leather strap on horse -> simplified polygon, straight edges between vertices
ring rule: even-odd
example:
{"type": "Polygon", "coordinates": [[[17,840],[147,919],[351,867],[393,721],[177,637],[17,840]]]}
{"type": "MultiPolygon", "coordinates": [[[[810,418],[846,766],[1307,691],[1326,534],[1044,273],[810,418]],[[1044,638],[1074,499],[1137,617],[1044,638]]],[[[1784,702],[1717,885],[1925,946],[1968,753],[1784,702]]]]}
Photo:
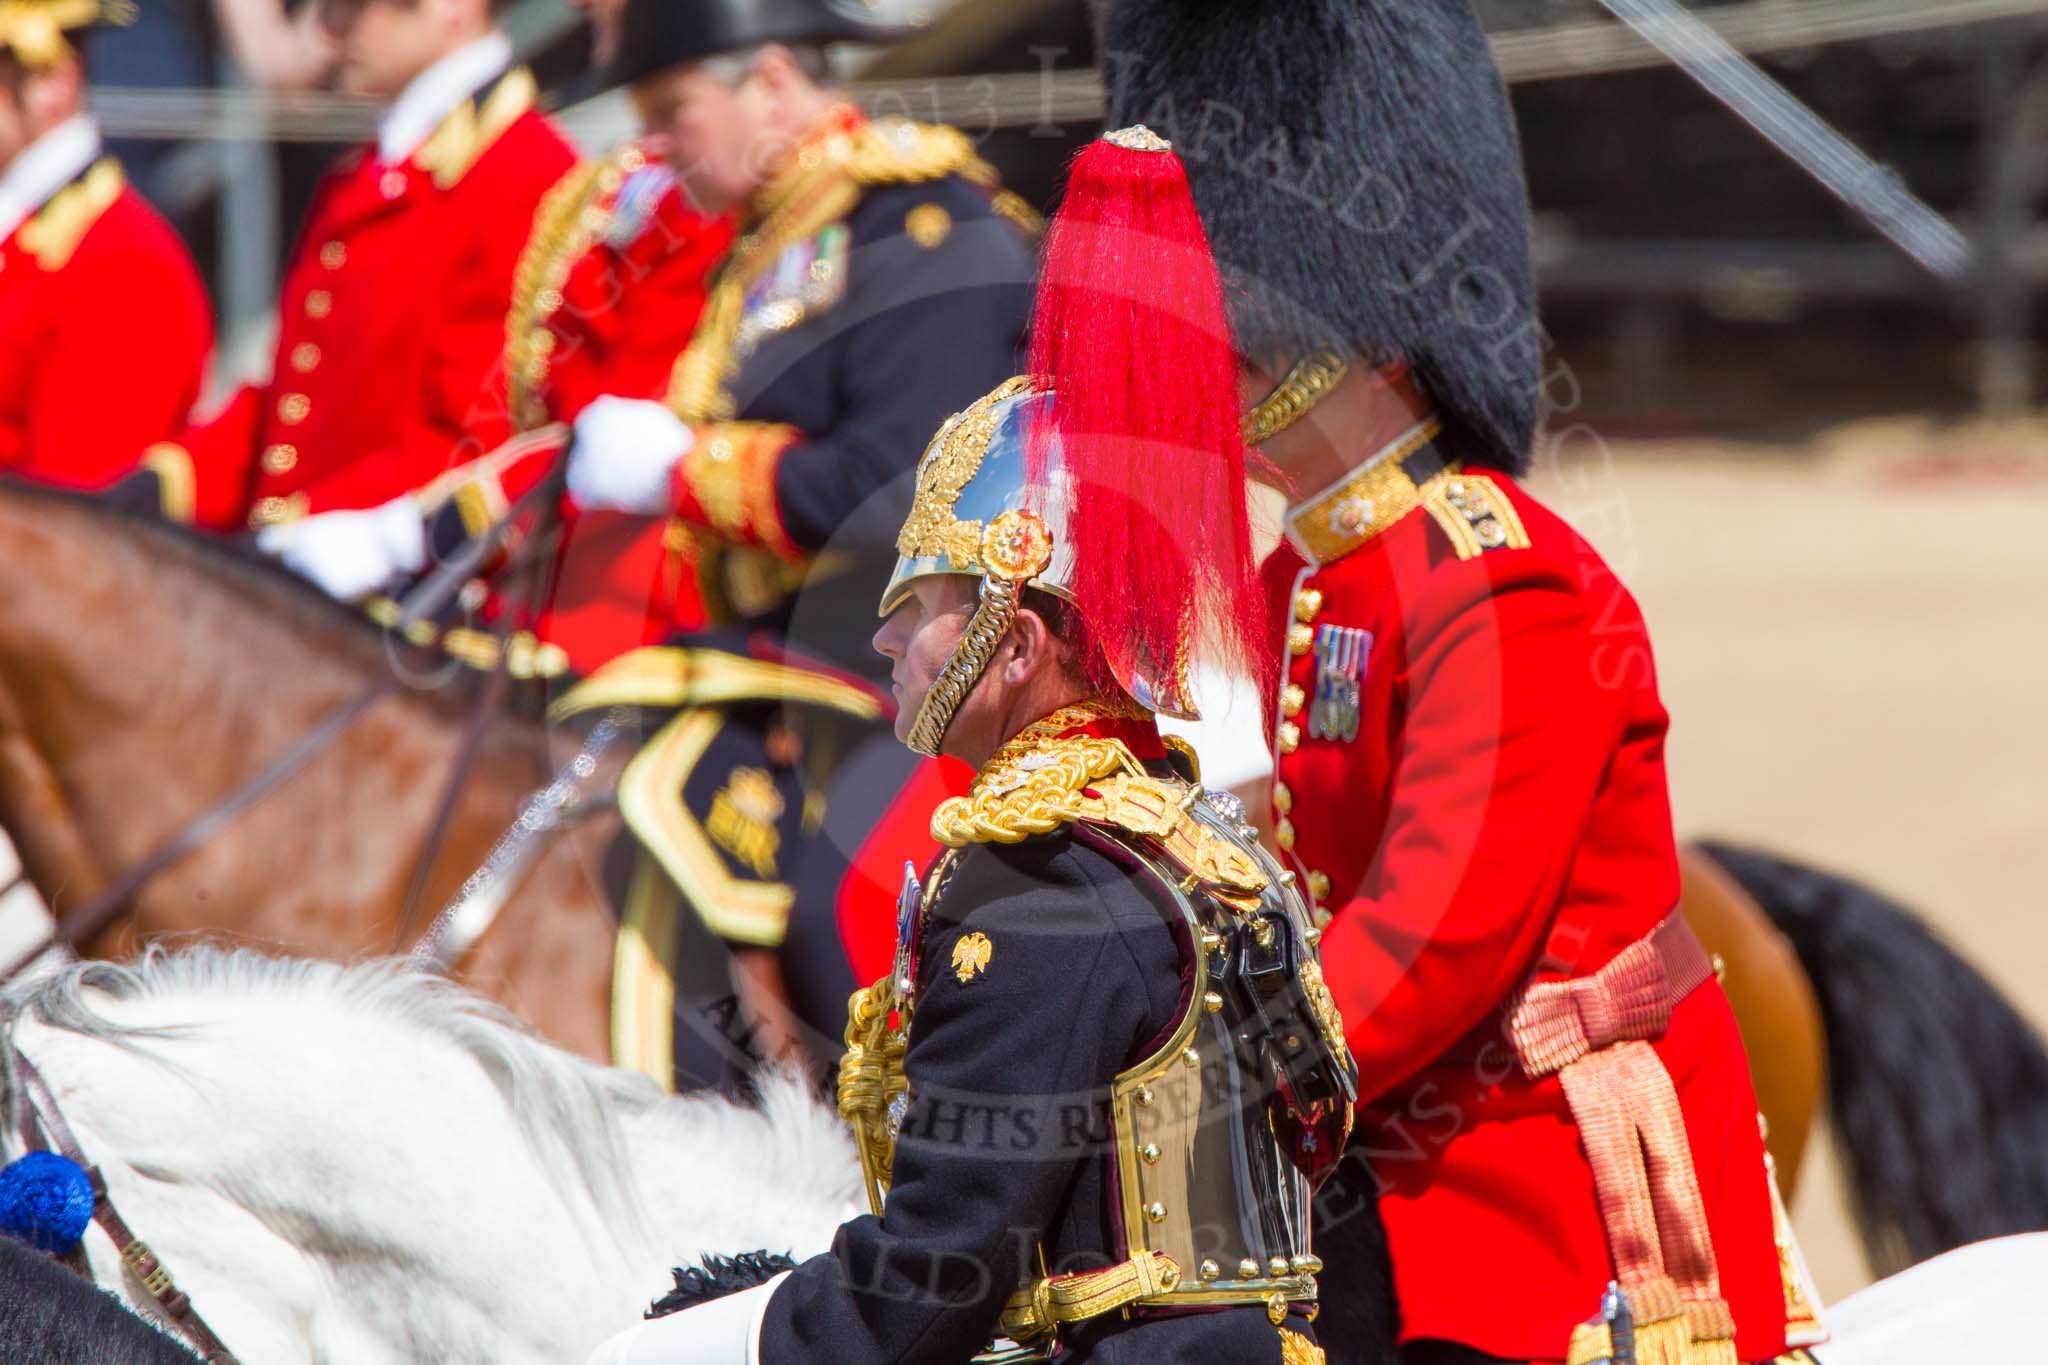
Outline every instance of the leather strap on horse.
{"type": "Polygon", "coordinates": [[[48,950],[59,946],[73,948],[102,932],[121,915],[135,895],[158,874],[183,859],[250,806],[271,792],[347,730],[364,712],[396,687],[398,679],[386,673],[372,680],[344,702],[331,710],[254,776],[216,802],[142,860],[128,868],[119,879],[81,907],[62,916],[52,932],[0,972],[0,982],[11,978],[48,950]]]}
{"type": "MultiPolygon", "coordinates": [[[[54,1093],[28,1056],[17,1047],[13,1049],[14,1069],[26,1085],[34,1117],[57,1152],[88,1173],[94,1199],[92,1218],[107,1235],[124,1263],[209,1365],[240,1365],[239,1361],[204,1320],[149,1246],[134,1234],[114,1207],[100,1168],[88,1160],[56,1102],[54,1093]]],[[[25,1116],[22,1125],[23,1140],[33,1149],[49,1150],[35,1139],[34,1126],[25,1116]]]]}
{"type": "MultiPolygon", "coordinates": [[[[0,972],[0,983],[11,979],[53,947],[74,948],[105,930],[153,878],[184,858],[250,806],[270,793],[341,736],[363,713],[397,686],[396,676],[383,673],[326,715],[255,775],[213,804],[85,905],[61,917],[53,931],[0,972]]],[[[565,459],[515,503],[506,516],[445,560],[405,597],[392,628],[402,635],[406,626],[440,611],[483,564],[519,519],[536,507],[558,507],[566,463],[565,459]]],[[[554,425],[530,434],[556,439],[567,429],[554,425]]],[[[438,845],[438,838],[428,841],[428,858],[438,845]]]]}
{"type": "Polygon", "coordinates": [[[1180,1266],[1166,1254],[1150,1250],[1104,1270],[1040,1279],[1013,1294],[999,1319],[999,1331],[1017,1342],[1027,1344],[1053,1334],[1060,1325],[1084,1321],[1169,1291],[1180,1281],[1180,1266]]]}
{"type": "MultiPolygon", "coordinates": [[[[1618,1281],[1634,1316],[1637,1359],[1647,1365],[1735,1365],[1733,1318],[1720,1292],[1716,1260],[1675,1086],[1650,1042],[1664,1035],[1675,1006],[1714,975],[1712,961],[1677,911],[1589,977],[1529,984],[1507,1010],[1508,1035],[1522,1069],[1533,1078],[1557,1073],[1587,1155],[1618,1281]]],[[[1572,1359],[1591,1347],[1583,1328],[1573,1336],[1572,1359]]]]}
{"type": "Polygon", "coordinates": [[[405,942],[414,923],[464,787],[490,729],[491,722],[503,710],[510,684],[512,652],[508,642],[521,626],[537,621],[553,593],[556,561],[553,532],[559,527],[562,494],[566,486],[567,447],[535,486],[522,497],[497,529],[500,535],[529,510],[537,507],[540,521],[518,552],[513,566],[520,574],[519,588],[505,600],[506,620],[495,664],[477,696],[445,778],[429,831],[414,865],[393,938],[394,951],[405,942]]]}

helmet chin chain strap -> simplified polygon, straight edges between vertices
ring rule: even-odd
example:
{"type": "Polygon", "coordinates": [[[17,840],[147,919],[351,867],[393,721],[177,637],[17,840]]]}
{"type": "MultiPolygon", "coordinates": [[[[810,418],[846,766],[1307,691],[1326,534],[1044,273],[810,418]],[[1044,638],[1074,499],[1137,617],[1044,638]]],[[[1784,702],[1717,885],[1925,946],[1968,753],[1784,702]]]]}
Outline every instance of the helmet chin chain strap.
{"type": "Polygon", "coordinates": [[[958,710],[992,658],[996,648],[1015,620],[1024,580],[997,576],[992,572],[983,578],[978,606],[954,652],[928,690],[905,743],[914,751],[929,757],[938,757],[944,736],[958,710]]]}
{"type": "Polygon", "coordinates": [[[1243,439],[1248,446],[1259,446],[1294,424],[1338,386],[1350,369],[1348,363],[1332,350],[1318,350],[1298,361],[1274,390],[1243,418],[1243,439]]]}

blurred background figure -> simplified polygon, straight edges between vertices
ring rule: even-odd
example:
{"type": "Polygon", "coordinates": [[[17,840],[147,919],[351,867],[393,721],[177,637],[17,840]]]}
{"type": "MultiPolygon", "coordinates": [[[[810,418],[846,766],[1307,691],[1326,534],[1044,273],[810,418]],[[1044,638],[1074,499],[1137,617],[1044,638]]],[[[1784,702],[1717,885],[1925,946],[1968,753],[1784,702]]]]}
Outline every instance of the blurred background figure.
{"type": "MultiPolygon", "coordinates": [[[[913,769],[881,725],[887,669],[871,649],[873,584],[892,562],[916,459],[947,412],[965,406],[1012,373],[1030,295],[1030,221],[958,130],[902,120],[870,121],[832,80],[827,45],[890,35],[829,2],[675,5],[634,0],[607,81],[630,84],[649,150],[665,156],[694,206],[733,218],[739,235],[714,276],[703,313],[659,401],[604,400],[582,410],[566,480],[579,508],[668,517],[686,537],[715,633],[616,660],[563,702],[565,712],[628,701],[677,713],[630,768],[620,805],[642,846],[619,967],[614,989],[621,1061],[680,1084],[718,1083],[738,1057],[716,1014],[731,1012],[730,959],[769,1056],[793,1053],[800,1035],[817,1042],[819,1061],[834,1054],[852,981],[831,879],[807,897],[797,872],[813,845],[855,850],[913,769]],[[853,761],[872,742],[891,756],[877,769],[853,761]],[[694,705],[686,677],[722,679],[694,705]],[[839,776],[859,770],[863,788],[832,790],[839,776]],[[786,992],[804,1029],[780,1019],[786,992]],[[827,830],[837,809],[852,828],[827,830]]],[[[899,856],[882,883],[883,922],[901,876],[899,856]]]]}
{"type": "Polygon", "coordinates": [[[335,41],[323,19],[319,3],[302,3],[294,13],[285,0],[214,0],[214,12],[232,57],[246,80],[255,85],[279,89],[308,89],[319,85],[331,75],[338,55],[335,41]]]}
{"type": "Polygon", "coordinates": [[[208,304],[190,255],[170,227],[128,184],[119,161],[104,155],[98,126],[87,109],[86,64],[77,44],[86,29],[131,21],[136,13],[124,0],[21,0],[0,9],[0,472],[77,489],[101,489],[129,468],[142,447],[174,430],[198,395],[212,335],[208,304]]]}
{"type": "MultiPolygon", "coordinates": [[[[507,433],[499,365],[513,274],[540,198],[573,164],[573,151],[535,107],[536,84],[496,25],[494,0],[332,0],[322,14],[339,47],[338,80],[346,91],[382,102],[375,141],[345,156],[324,184],[284,281],[271,381],[242,389],[219,416],[152,450],[156,466],[182,465],[193,496],[166,511],[217,530],[283,526],[316,511],[378,508],[502,442],[507,433]]],[[[379,518],[323,522],[314,540],[280,531],[265,548],[297,553],[299,568],[338,596],[355,596],[426,560],[417,514],[402,507],[379,518]]]]}

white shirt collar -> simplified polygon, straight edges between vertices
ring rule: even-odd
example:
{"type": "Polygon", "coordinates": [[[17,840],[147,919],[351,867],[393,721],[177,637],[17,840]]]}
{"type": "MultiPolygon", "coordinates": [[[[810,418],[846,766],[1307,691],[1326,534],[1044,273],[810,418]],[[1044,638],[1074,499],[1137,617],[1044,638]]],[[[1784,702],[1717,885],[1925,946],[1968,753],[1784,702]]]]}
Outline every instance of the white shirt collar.
{"type": "Polygon", "coordinates": [[[384,164],[395,165],[408,160],[462,102],[512,65],[513,45],[505,33],[494,31],[438,59],[416,77],[379,118],[377,138],[378,157],[384,164]]]}
{"type": "Polygon", "coordinates": [[[89,115],[79,114],[45,133],[20,153],[0,174],[0,241],[10,237],[20,225],[44,206],[60,190],[90,166],[101,153],[101,137],[97,125],[89,115]]]}

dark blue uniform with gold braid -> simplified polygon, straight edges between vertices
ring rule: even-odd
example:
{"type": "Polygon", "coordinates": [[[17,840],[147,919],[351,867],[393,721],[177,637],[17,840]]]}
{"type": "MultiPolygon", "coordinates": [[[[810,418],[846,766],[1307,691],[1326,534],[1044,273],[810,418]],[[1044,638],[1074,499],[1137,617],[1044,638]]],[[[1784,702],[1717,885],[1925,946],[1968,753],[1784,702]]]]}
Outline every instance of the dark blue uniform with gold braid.
{"type": "MultiPolygon", "coordinates": [[[[621,783],[621,808],[645,856],[620,872],[624,919],[614,983],[615,1060],[684,1087],[718,1083],[749,1064],[717,940],[766,949],[783,948],[805,844],[824,837],[826,808],[883,810],[889,795],[839,771],[846,755],[887,732],[886,674],[871,647],[874,593],[893,562],[920,451],[938,423],[1013,371],[1030,304],[1034,226],[956,131],[906,123],[873,123],[846,108],[833,111],[756,199],[737,244],[715,275],[698,332],[677,365],[668,403],[695,429],[696,443],[675,476],[675,507],[716,633],[615,659],[561,701],[558,719],[621,703],[645,707],[660,725],[621,783]],[[697,982],[678,975],[682,958],[715,963],[697,982]]],[[[821,1038],[837,1038],[845,995],[801,989],[836,977],[809,964],[788,973],[798,1019],[821,1038]]]]}

